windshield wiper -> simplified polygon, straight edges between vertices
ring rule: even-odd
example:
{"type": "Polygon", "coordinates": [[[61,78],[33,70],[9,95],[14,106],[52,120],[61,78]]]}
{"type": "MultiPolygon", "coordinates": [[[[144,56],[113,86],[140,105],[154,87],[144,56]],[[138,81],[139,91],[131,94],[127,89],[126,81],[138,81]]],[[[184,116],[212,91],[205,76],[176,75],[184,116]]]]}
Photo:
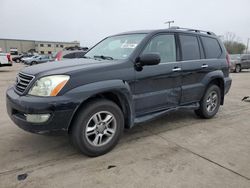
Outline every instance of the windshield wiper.
{"type": "Polygon", "coordinates": [[[94,55],[94,58],[100,58],[106,60],[114,60],[114,58],[109,56],[99,55],[94,55]]]}

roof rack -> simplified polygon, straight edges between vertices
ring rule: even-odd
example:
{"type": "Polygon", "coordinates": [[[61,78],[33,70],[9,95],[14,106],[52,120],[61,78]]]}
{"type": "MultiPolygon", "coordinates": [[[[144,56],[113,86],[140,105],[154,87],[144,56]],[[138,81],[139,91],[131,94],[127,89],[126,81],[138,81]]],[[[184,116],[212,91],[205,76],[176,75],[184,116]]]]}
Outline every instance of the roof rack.
{"type": "Polygon", "coordinates": [[[177,26],[173,26],[168,29],[180,30],[194,32],[200,33],[204,33],[210,35],[214,35],[215,37],[215,33],[208,31],[199,30],[197,29],[183,28],[177,26]]]}

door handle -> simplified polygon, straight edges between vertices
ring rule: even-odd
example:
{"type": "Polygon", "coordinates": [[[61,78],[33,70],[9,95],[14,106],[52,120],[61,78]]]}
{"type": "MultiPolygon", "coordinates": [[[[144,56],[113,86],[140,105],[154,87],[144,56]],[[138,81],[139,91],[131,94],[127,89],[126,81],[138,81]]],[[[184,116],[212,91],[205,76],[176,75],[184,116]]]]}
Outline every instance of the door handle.
{"type": "Polygon", "coordinates": [[[204,64],[200,67],[203,68],[207,68],[209,66],[206,64],[204,64]]]}
{"type": "Polygon", "coordinates": [[[176,67],[171,70],[174,72],[181,71],[181,68],[177,67],[176,67]]]}

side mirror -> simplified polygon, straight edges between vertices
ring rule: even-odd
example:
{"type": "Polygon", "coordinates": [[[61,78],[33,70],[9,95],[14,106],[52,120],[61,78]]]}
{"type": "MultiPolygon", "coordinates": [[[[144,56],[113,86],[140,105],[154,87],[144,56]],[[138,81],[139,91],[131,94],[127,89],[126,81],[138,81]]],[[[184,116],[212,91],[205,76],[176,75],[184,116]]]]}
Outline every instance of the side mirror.
{"type": "Polygon", "coordinates": [[[150,66],[159,64],[161,59],[159,54],[157,53],[150,53],[146,54],[142,54],[139,58],[138,60],[141,66],[150,66]]]}

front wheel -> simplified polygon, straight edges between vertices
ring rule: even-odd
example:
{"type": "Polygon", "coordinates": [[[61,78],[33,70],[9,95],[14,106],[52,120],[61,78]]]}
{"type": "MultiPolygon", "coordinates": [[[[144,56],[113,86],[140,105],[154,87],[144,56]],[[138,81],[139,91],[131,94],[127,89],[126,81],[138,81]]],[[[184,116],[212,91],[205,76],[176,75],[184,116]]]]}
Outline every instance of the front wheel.
{"type": "Polygon", "coordinates": [[[197,110],[195,110],[196,115],[197,115],[200,117],[207,119],[211,118],[214,116],[215,116],[219,109],[220,105],[221,97],[221,93],[220,88],[216,85],[210,85],[207,89],[203,97],[200,102],[200,108],[197,110]]]}
{"type": "Polygon", "coordinates": [[[120,108],[116,104],[111,101],[103,99],[99,99],[92,101],[87,104],[79,111],[73,124],[72,130],[70,133],[70,137],[73,144],[78,150],[84,154],[93,157],[97,156],[102,155],[113,149],[118,142],[122,134],[124,127],[124,119],[123,114],[120,108]]]}

